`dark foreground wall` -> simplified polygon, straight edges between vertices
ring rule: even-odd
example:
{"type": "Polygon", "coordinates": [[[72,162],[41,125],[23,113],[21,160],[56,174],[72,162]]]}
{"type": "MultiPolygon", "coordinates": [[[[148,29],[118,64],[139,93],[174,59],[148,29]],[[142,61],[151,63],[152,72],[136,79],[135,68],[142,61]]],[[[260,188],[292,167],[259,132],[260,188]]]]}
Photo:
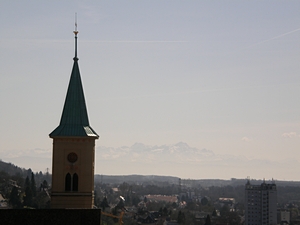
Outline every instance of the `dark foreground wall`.
{"type": "Polygon", "coordinates": [[[101,213],[101,209],[37,209],[0,209],[0,224],[11,225],[96,225],[100,225],[101,213]]]}

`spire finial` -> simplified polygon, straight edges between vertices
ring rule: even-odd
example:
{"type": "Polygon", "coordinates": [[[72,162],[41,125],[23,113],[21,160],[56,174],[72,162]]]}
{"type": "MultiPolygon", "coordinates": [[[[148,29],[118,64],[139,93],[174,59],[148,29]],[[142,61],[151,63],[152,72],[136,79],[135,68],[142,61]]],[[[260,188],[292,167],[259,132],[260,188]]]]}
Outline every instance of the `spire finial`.
{"type": "Polygon", "coordinates": [[[75,13],[75,31],[72,32],[75,34],[75,54],[74,61],[75,59],[78,60],[77,55],[77,34],[79,33],[77,29],[77,13],[75,13]]]}
{"type": "Polygon", "coordinates": [[[75,35],[76,37],[78,33],[77,26],[77,13],[75,13],[75,31],[73,32],[75,35]]]}

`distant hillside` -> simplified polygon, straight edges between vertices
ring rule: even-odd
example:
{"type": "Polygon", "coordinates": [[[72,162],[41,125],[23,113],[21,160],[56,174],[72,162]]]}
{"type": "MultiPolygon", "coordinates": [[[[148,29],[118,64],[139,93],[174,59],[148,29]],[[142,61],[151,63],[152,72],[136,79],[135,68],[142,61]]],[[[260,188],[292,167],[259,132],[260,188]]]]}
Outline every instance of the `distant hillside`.
{"type": "Polygon", "coordinates": [[[28,170],[27,170],[23,168],[21,168],[11,163],[4,162],[0,160],[0,171],[4,171],[10,175],[20,174],[26,176],[28,170]]]}
{"type": "MultiPolygon", "coordinates": [[[[154,184],[155,185],[163,185],[170,184],[179,185],[179,177],[169,176],[147,175],[103,175],[95,174],[95,183],[103,182],[104,183],[116,184],[120,184],[124,182],[129,183],[148,185],[154,184]]],[[[203,187],[216,186],[237,186],[246,184],[246,179],[237,179],[233,178],[229,180],[215,179],[199,179],[195,180],[191,179],[181,179],[181,183],[183,186],[194,187],[199,185],[203,187]]],[[[25,178],[28,174],[28,170],[24,168],[21,168],[11,163],[4,162],[0,160],[0,171],[4,171],[10,175],[20,174],[25,178]]],[[[300,186],[300,181],[283,181],[277,180],[273,181],[271,180],[266,180],[267,183],[275,182],[277,186],[300,186]]],[[[254,184],[261,184],[264,180],[253,180],[252,178],[251,183],[254,184]]]]}
{"type": "MultiPolygon", "coordinates": [[[[131,184],[132,183],[144,185],[149,185],[154,184],[159,186],[169,184],[179,185],[179,177],[168,176],[144,175],[95,175],[95,184],[100,182],[105,183],[116,184],[120,184],[124,182],[131,184]]],[[[200,186],[205,187],[216,186],[220,187],[225,186],[236,186],[245,185],[247,181],[246,179],[237,179],[233,178],[229,180],[215,179],[199,179],[195,180],[189,179],[181,179],[181,185],[189,187],[196,187],[200,186]]],[[[264,182],[270,183],[274,182],[278,186],[300,186],[300,181],[289,181],[267,180],[264,182]]],[[[264,181],[262,180],[250,179],[251,184],[259,185],[264,181]]]]}
{"type": "Polygon", "coordinates": [[[115,184],[119,184],[124,182],[129,183],[148,184],[174,184],[178,184],[179,177],[166,176],[148,175],[149,176],[139,175],[123,175],[125,176],[119,175],[112,176],[108,175],[95,175],[95,182],[111,183],[115,184]]]}
{"type": "MultiPolygon", "coordinates": [[[[247,181],[247,179],[239,179],[233,178],[229,180],[213,179],[209,179],[189,180],[182,180],[181,184],[188,186],[195,186],[199,185],[203,187],[217,186],[221,187],[222,186],[236,186],[245,185],[247,181]]],[[[289,181],[271,180],[265,180],[266,183],[273,183],[273,182],[278,186],[300,186],[300,181],[289,181]]],[[[259,185],[265,181],[262,180],[250,179],[250,183],[255,185],[259,185]]]]}

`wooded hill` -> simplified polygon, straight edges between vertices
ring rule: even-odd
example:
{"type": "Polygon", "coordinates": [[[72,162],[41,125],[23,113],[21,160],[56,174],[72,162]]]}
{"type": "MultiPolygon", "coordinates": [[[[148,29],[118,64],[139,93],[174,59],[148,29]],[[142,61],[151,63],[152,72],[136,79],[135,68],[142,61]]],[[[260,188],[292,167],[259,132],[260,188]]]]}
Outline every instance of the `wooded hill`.
{"type": "MultiPolygon", "coordinates": [[[[147,175],[103,175],[95,174],[95,183],[101,183],[120,184],[124,182],[128,183],[143,184],[149,184],[162,185],[171,184],[178,185],[181,183],[182,186],[192,187],[199,186],[205,187],[216,186],[220,187],[223,186],[236,186],[245,185],[248,179],[239,179],[233,178],[229,180],[217,179],[181,179],[181,182],[179,177],[169,176],[147,175]]],[[[31,169],[21,168],[11,163],[4,162],[0,160],[0,171],[6,172],[8,174],[12,176],[15,175],[20,175],[25,178],[29,174],[31,173],[31,169]]],[[[267,183],[275,182],[277,186],[300,186],[300,181],[290,181],[270,180],[266,180],[267,183]]],[[[251,184],[262,184],[263,180],[250,179],[251,184]]],[[[39,171],[33,171],[35,173],[39,171]]]]}

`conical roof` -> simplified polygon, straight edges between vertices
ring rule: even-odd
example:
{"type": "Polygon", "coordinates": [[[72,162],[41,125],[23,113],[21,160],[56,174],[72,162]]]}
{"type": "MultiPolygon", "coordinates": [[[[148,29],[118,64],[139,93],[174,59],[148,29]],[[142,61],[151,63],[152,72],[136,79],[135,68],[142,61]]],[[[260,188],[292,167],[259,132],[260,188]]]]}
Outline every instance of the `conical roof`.
{"type": "Polygon", "coordinates": [[[75,136],[82,137],[87,136],[97,138],[99,137],[97,133],[93,130],[89,124],[87,109],[85,101],[82,83],[78,64],[77,51],[77,31],[73,33],[75,33],[75,56],[73,59],[74,61],[71,75],[68,88],[63,110],[59,126],[53,131],[48,135],[52,138],[56,137],[69,136],[75,136]]]}

